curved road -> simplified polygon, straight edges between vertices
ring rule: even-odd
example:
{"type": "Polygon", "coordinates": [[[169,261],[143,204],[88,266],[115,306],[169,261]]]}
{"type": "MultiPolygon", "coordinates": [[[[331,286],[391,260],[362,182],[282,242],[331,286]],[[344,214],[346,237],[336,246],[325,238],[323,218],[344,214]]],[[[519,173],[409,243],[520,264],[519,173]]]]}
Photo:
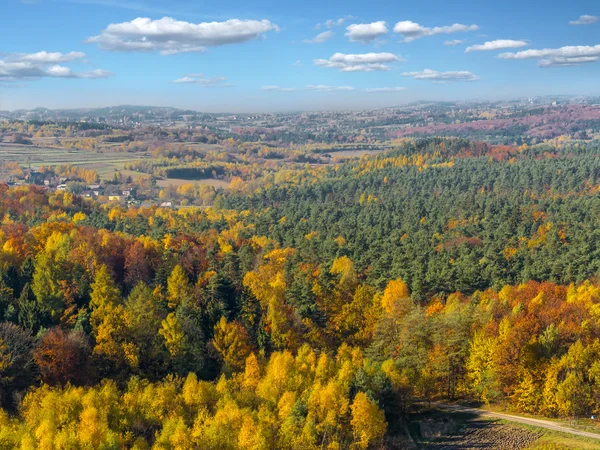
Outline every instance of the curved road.
{"type": "Polygon", "coordinates": [[[600,434],[593,433],[579,430],[563,426],[550,421],[530,418],[489,411],[477,408],[465,407],[465,406],[445,404],[444,403],[432,402],[436,407],[450,411],[470,413],[476,415],[500,419],[508,421],[516,422],[532,426],[570,434],[600,440],[600,434]]]}

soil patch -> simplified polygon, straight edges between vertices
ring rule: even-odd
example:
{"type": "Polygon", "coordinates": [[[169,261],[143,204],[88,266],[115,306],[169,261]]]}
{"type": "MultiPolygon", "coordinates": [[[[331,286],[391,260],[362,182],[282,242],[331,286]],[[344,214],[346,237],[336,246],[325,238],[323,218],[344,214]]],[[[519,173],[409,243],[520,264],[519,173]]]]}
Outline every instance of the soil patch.
{"type": "Polygon", "coordinates": [[[540,437],[543,433],[530,431],[508,425],[497,423],[493,421],[481,419],[474,419],[462,424],[461,429],[454,432],[430,441],[421,446],[421,448],[432,450],[477,450],[482,449],[505,450],[518,450],[523,449],[530,445],[540,437]]]}

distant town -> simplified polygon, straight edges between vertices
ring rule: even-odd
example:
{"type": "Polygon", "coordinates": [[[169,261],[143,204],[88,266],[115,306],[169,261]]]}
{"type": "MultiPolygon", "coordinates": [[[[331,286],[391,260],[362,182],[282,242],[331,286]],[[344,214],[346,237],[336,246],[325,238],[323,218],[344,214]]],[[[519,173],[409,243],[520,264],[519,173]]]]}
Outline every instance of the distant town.
{"type": "Polygon", "coordinates": [[[33,110],[0,111],[0,179],[11,185],[33,184],[54,191],[63,191],[104,202],[126,205],[156,205],[161,207],[212,206],[224,190],[248,192],[271,184],[276,177],[281,179],[282,168],[292,178],[307,166],[317,171],[345,160],[391,149],[408,139],[431,136],[465,138],[499,146],[529,146],[547,142],[587,141],[600,137],[600,98],[554,96],[491,102],[420,102],[398,107],[364,111],[333,111],[269,114],[211,114],[165,107],[126,106],[64,110],[37,109],[33,110]]]}

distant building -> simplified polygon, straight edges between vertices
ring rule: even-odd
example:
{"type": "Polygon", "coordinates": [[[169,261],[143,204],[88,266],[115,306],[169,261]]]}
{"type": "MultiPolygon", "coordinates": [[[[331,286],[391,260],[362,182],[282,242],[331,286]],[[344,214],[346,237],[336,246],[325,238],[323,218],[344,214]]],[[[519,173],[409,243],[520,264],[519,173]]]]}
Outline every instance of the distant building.
{"type": "Polygon", "coordinates": [[[172,202],[170,201],[165,201],[167,202],[162,202],[160,205],[161,208],[172,208],[173,206],[172,202]]]}
{"type": "Polygon", "coordinates": [[[120,202],[124,200],[124,197],[120,195],[109,195],[108,198],[109,201],[113,201],[120,202]]]}
{"type": "Polygon", "coordinates": [[[67,185],[65,184],[60,184],[55,188],[60,191],[65,191],[67,189],[67,185]]]}
{"type": "Polygon", "coordinates": [[[99,195],[99,191],[89,190],[91,189],[86,189],[81,192],[81,196],[88,198],[94,197],[98,197],[99,195]]]}
{"type": "Polygon", "coordinates": [[[34,184],[43,185],[44,181],[44,178],[42,173],[38,171],[34,170],[27,170],[24,178],[26,182],[30,184],[34,184]]]}

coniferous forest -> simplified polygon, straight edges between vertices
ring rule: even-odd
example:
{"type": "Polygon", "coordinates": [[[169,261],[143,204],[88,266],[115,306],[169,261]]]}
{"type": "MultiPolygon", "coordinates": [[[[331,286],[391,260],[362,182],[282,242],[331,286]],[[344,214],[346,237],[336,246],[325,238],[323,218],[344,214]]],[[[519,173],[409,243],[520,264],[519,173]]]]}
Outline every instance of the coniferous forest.
{"type": "Polygon", "coordinates": [[[510,146],[453,138],[407,138],[386,151],[330,165],[306,165],[283,171],[251,189],[218,190],[212,207],[162,208],[105,204],[64,191],[50,191],[36,185],[0,188],[0,449],[343,449],[394,448],[406,431],[406,418],[415,402],[463,399],[504,406],[513,411],[555,418],[586,416],[600,411],[600,145],[597,140],[510,146]]]}

